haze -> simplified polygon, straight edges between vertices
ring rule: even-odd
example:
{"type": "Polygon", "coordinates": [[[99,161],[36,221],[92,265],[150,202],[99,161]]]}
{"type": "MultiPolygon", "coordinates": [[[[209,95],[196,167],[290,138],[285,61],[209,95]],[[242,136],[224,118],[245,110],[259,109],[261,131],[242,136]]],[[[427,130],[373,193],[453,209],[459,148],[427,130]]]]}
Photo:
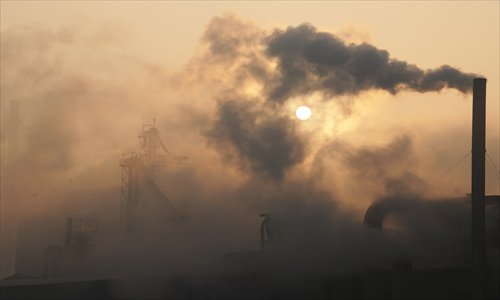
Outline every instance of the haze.
{"type": "MultiPolygon", "coordinates": [[[[64,219],[69,216],[97,217],[103,231],[101,256],[103,272],[115,272],[120,263],[139,253],[151,259],[140,267],[131,262],[130,268],[140,272],[176,264],[175,269],[219,269],[213,254],[258,250],[260,213],[279,211],[296,218],[301,241],[316,243],[331,252],[340,272],[348,272],[389,259],[391,253],[385,253],[393,241],[381,240],[362,231],[363,214],[375,200],[386,197],[410,198],[425,191],[425,198],[463,197],[470,192],[470,164],[467,159],[435,187],[426,188],[471,150],[472,77],[487,77],[487,111],[486,148],[493,165],[500,166],[500,7],[498,1],[410,2],[142,2],[1,1],[1,102],[2,122],[1,279],[14,273],[16,247],[23,243],[31,248],[61,243],[64,219]],[[123,153],[137,152],[142,125],[154,122],[169,151],[164,166],[159,172],[158,185],[190,223],[180,234],[156,224],[140,248],[129,247],[120,257],[114,257],[120,221],[120,160],[123,153]],[[151,237],[158,230],[179,243],[167,261],[151,237]],[[11,103],[19,103],[15,152],[12,148],[11,103]],[[297,120],[294,110],[302,104],[312,108],[312,117],[306,121],[297,120]],[[332,226],[312,241],[304,232],[332,226]],[[339,250],[328,240],[331,234],[346,247],[339,250]],[[351,251],[357,262],[346,263],[341,256],[351,251]],[[37,233],[30,231],[42,223],[47,225],[37,233]],[[373,247],[374,256],[358,249],[373,247]],[[300,223],[313,215],[317,223],[300,223]]],[[[414,248],[423,261],[451,263],[455,256],[443,254],[457,245],[458,238],[450,237],[435,254],[422,245],[414,248]]],[[[486,194],[500,194],[498,170],[486,164],[486,194]]],[[[44,251],[42,247],[23,254],[29,258],[16,267],[16,272],[31,272],[44,251]]],[[[288,268],[322,269],[322,251],[312,260],[288,268]]],[[[426,245],[439,239],[421,234],[417,239],[426,245]]],[[[303,257],[304,253],[300,248],[287,257],[303,257]]]]}

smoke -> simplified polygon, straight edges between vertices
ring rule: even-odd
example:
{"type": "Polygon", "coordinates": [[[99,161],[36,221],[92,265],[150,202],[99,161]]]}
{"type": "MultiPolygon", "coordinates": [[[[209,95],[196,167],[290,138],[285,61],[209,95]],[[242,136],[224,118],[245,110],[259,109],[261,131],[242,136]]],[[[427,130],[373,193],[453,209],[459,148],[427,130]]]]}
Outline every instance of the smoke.
{"type": "MultiPolygon", "coordinates": [[[[213,145],[225,155],[230,155],[240,159],[236,164],[244,170],[281,180],[286,172],[304,161],[306,157],[303,145],[307,143],[303,135],[298,135],[293,121],[281,115],[288,102],[314,95],[321,95],[326,101],[347,95],[354,96],[368,90],[383,90],[395,95],[402,91],[432,92],[451,87],[463,93],[470,92],[475,74],[462,72],[455,68],[445,65],[435,69],[423,70],[414,65],[391,57],[389,52],[366,43],[348,44],[333,34],[319,31],[309,23],[285,29],[263,30],[251,22],[240,20],[232,14],[212,19],[202,39],[204,52],[192,60],[185,77],[207,80],[216,88],[211,87],[217,100],[216,119],[207,136],[213,145]],[[269,126],[274,128],[271,135],[269,126]]],[[[338,105],[345,107],[353,104],[338,101],[338,105]]],[[[371,161],[372,156],[358,162],[371,161]]],[[[356,101],[351,97],[350,102],[356,101]]]]}
{"type": "MultiPolygon", "coordinates": [[[[128,28],[119,26],[101,26],[84,19],[75,19],[56,28],[40,26],[24,26],[1,31],[1,55],[2,167],[1,227],[2,233],[2,278],[13,271],[13,258],[16,245],[16,232],[26,220],[37,219],[43,216],[64,219],[68,216],[83,216],[92,212],[101,211],[99,207],[115,202],[114,212],[119,206],[114,196],[103,202],[101,197],[83,197],[81,191],[98,190],[118,190],[116,179],[119,174],[117,167],[121,153],[135,148],[135,133],[146,115],[159,108],[158,101],[163,95],[159,88],[165,86],[160,75],[152,72],[146,61],[129,57],[122,47],[128,43],[128,28]],[[11,134],[6,122],[10,117],[7,113],[12,100],[19,102],[18,144],[16,153],[6,158],[7,140],[3,138],[11,134]],[[132,80],[128,73],[141,77],[140,81],[132,80]],[[69,196],[76,190],[78,195],[69,196]]],[[[41,253],[47,245],[33,245],[33,251],[41,253]]],[[[102,216],[103,220],[114,218],[102,216]]]]}
{"type": "Polygon", "coordinates": [[[305,143],[295,130],[295,125],[289,118],[270,108],[266,110],[254,107],[252,102],[239,100],[219,100],[218,114],[213,127],[207,134],[209,138],[214,140],[218,148],[228,157],[240,165],[244,169],[248,168],[255,173],[265,175],[278,180],[283,179],[284,173],[287,169],[303,160],[305,156],[305,143]]]}
{"type": "MultiPolygon", "coordinates": [[[[319,31],[310,25],[266,30],[232,15],[211,19],[192,59],[180,70],[173,72],[141,57],[133,57],[124,50],[131,41],[119,26],[101,35],[103,28],[88,29],[87,24],[65,26],[61,29],[31,28],[2,32],[2,112],[6,104],[4,99],[17,99],[21,102],[22,122],[18,159],[9,162],[10,170],[1,180],[11,180],[9,191],[3,191],[2,205],[19,214],[19,220],[35,217],[60,219],[77,214],[95,214],[103,221],[97,261],[103,272],[163,274],[220,273],[237,268],[224,257],[223,253],[259,252],[259,213],[275,213],[286,228],[287,238],[249,267],[265,272],[274,268],[288,272],[312,271],[346,273],[361,272],[365,266],[385,266],[402,252],[401,240],[365,229],[361,219],[365,208],[377,197],[414,195],[426,182],[418,175],[414,141],[411,133],[398,136],[387,142],[356,145],[348,138],[325,134],[323,129],[307,131],[289,112],[292,106],[312,95],[322,95],[316,105],[334,104],[339,95],[356,95],[376,88],[395,94],[405,90],[424,92],[453,88],[465,93],[470,91],[471,75],[448,66],[426,71],[405,62],[391,58],[388,52],[367,44],[347,44],[333,34],[319,31]],[[170,153],[156,183],[189,221],[180,227],[169,223],[158,207],[151,205],[144,216],[146,232],[128,241],[121,240],[118,228],[120,172],[118,165],[122,152],[137,151],[136,137],[143,122],[150,122],[153,117],[170,153]],[[69,189],[76,196],[66,198],[69,189]],[[97,192],[84,195],[89,189],[97,192]]],[[[44,245],[30,245],[32,251],[42,251],[44,245]]]]}
{"type": "Polygon", "coordinates": [[[420,92],[438,91],[444,88],[454,88],[463,93],[471,92],[472,80],[476,75],[471,73],[464,73],[457,69],[446,65],[430,70],[423,70],[414,65],[390,57],[390,53],[367,43],[348,45],[333,34],[319,31],[311,25],[303,24],[296,27],[289,27],[285,30],[275,30],[266,40],[266,53],[278,62],[278,73],[269,87],[268,97],[270,101],[283,102],[292,97],[308,94],[315,91],[320,91],[328,97],[333,97],[346,94],[353,95],[372,89],[380,89],[395,94],[403,90],[414,90],[420,92]]]}
{"type": "Polygon", "coordinates": [[[346,164],[348,170],[355,173],[355,176],[361,180],[365,180],[371,182],[378,179],[385,181],[392,175],[387,173],[401,173],[410,169],[415,162],[415,158],[412,154],[412,139],[407,135],[396,137],[386,145],[378,146],[372,145],[352,149],[346,142],[337,141],[330,145],[328,150],[342,156],[343,163],[346,164]]]}
{"type": "Polygon", "coordinates": [[[466,198],[431,200],[419,199],[418,195],[414,195],[410,193],[389,195],[379,199],[370,206],[365,216],[365,223],[372,228],[382,229],[389,234],[399,235],[406,252],[413,257],[414,265],[418,267],[447,266],[460,265],[468,262],[467,255],[470,245],[470,224],[469,220],[470,210],[466,204],[466,198]]]}

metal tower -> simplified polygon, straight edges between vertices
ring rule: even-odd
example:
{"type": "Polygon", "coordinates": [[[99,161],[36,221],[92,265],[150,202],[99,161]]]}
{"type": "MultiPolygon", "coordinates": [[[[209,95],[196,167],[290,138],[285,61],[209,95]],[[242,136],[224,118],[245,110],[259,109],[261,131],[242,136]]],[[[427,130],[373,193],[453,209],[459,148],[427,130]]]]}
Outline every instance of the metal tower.
{"type": "Polygon", "coordinates": [[[154,123],[151,125],[143,125],[142,133],[138,136],[140,144],[140,152],[123,156],[120,165],[122,169],[121,188],[121,221],[126,233],[131,233],[136,232],[141,221],[141,207],[146,201],[153,200],[160,204],[163,211],[169,215],[169,219],[178,222],[182,220],[182,218],[170,201],[156,184],[155,181],[157,171],[164,163],[165,159],[165,155],[168,151],[160,138],[159,132],[154,123]]]}

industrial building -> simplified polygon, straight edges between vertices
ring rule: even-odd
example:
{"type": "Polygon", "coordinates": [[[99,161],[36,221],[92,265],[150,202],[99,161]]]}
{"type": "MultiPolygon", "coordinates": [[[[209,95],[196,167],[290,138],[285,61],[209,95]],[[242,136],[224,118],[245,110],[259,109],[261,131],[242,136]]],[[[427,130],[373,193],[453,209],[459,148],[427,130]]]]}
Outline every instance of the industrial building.
{"type": "MultiPolygon", "coordinates": [[[[293,235],[287,227],[286,218],[277,214],[263,213],[261,227],[254,229],[260,233],[261,250],[223,254],[224,269],[210,274],[190,274],[102,275],[95,271],[96,266],[92,255],[98,235],[98,221],[81,218],[67,218],[64,245],[48,245],[43,255],[42,278],[18,274],[4,280],[0,284],[2,299],[214,299],[443,299],[500,299],[500,195],[485,195],[485,136],[486,78],[476,78],[473,83],[472,162],[472,185],[470,194],[451,199],[436,199],[432,201],[410,201],[404,204],[390,199],[382,199],[373,203],[367,210],[363,220],[367,230],[390,234],[385,225],[389,216],[402,220],[410,217],[414,209],[424,210],[429,218],[417,222],[445,223],[463,236],[462,256],[454,266],[427,265],[422,267],[411,254],[402,251],[389,266],[379,267],[366,266],[363,271],[348,275],[332,272],[310,273],[292,273],[287,270],[265,268],[266,262],[273,258],[293,235]]],[[[146,205],[166,217],[170,224],[182,224],[187,219],[173,204],[155,180],[167,149],[161,139],[159,132],[154,123],[144,127],[139,137],[140,151],[123,156],[120,165],[122,169],[120,225],[125,236],[133,239],[135,234],[149,228],[148,217],[142,213],[146,205]]]]}

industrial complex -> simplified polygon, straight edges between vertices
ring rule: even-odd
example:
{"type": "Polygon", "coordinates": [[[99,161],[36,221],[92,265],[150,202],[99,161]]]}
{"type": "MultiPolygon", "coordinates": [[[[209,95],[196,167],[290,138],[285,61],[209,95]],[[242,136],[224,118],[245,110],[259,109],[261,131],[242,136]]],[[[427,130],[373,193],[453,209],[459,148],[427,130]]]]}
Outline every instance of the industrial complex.
{"type": "MultiPolygon", "coordinates": [[[[44,259],[34,263],[39,272],[35,274],[28,274],[16,267],[16,273],[2,280],[0,287],[1,299],[470,299],[500,299],[500,195],[485,195],[485,166],[486,78],[474,78],[473,85],[472,150],[471,192],[467,195],[459,195],[455,198],[424,201],[413,199],[403,203],[393,199],[381,199],[372,203],[364,215],[364,230],[378,235],[390,237],[393,233],[387,224],[389,219],[399,221],[400,226],[431,223],[450,229],[450,234],[457,235],[463,240],[463,249],[457,249],[458,255],[453,266],[444,266],[415,257],[403,247],[386,264],[365,266],[359,271],[348,273],[332,270],[293,272],[293,269],[275,267],[277,260],[283,259],[286,265],[292,265],[298,259],[286,249],[294,247],[294,226],[288,226],[290,217],[279,213],[265,211],[254,217],[262,223],[254,230],[260,237],[260,248],[242,252],[220,253],[219,269],[177,271],[167,266],[165,273],[149,271],[102,273],[98,256],[100,244],[100,220],[75,215],[61,221],[60,233],[64,235],[64,244],[59,245],[48,242],[45,249],[36,249],[44,259]],[[416,210],[425,211],[427,219],[404,223],[416,210]]],[[[140,241],[141,232],[153,232],[167,228],[175,232],[190,222],[188,215],[178,208],[157,180],[158,175],[169,151],[161,139],[161,135],[154,121],[144,125],[139,136],[139,148],[137,152],[124,154],[119,164],[121,171],[120,204],[118,219],[121,235],[114,243],[120,248],[140,241]]],[[[171,246],[158,249],[167,253],[175,245],[175,240],[171,246]]],[[[13,106],[13,116],[19,109],[13,106]]]]}

